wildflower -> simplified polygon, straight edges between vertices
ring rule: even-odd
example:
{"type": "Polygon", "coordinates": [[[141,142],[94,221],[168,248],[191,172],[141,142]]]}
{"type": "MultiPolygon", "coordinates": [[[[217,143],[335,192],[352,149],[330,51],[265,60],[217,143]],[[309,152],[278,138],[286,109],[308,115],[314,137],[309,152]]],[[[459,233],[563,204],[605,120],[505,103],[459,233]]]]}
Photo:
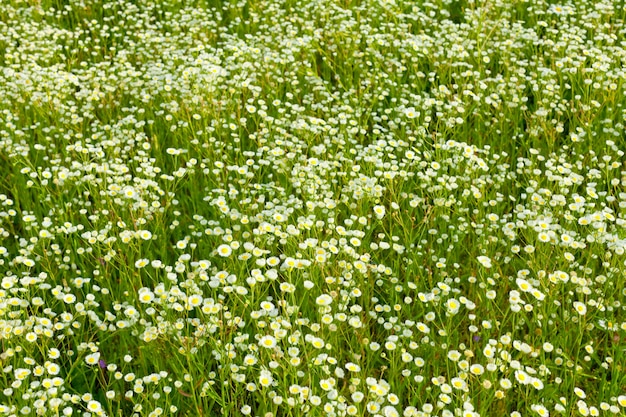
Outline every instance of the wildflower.
{"type": "Polygon", "coordinates": [[[192,294],[194,295],[189,296],[187,300],[188,304],[190,308],[194,308],[199,306],[202,304],[203,298],[201,295],[197,294],[192,294]]]}
{"type": "Polygon", "coordinates": [[[149,289],[144,287],[139,289],[139,301],[146,304],[152,302],[154,298],[154,293],[149,289]]]}
{"type": "Polygon", "coordinates": [[[475,375],[482,375],[484,372],[484,367],[480,364],[474,364],[470,366],[470,372],[475,375]]]}
{"type": "Polygon", "coordinates": [[[326,294],[322,294],[316,298],[316,304],[320,306],[327,306],[331,304],[332,302],[332,298],[330,295],[326,294]]]}
{"type": "Polygon", "coordinates": [[[271,386],[274,380],[272,374],[269,370],[263,369],[265,370],[261,370],[259,377],[259,383],[262,387],[266,387],[271,386]]]}
{"type": "Polygon", "coordinates": [[[537,378],[532,378],[531,383],[532,386],[537,390],[542,390],[544,386],[543,382],[539,379],[537,378]]]}
{"type": "Polygon", "coordinates": [[[538,235],[538,237],[539,241],[545,243],[550,241],[550,236],[548,233],[544,232],[540,232],[538,235]]]}
{"type": "Polygon", "coordinates": [[[361,369],[360,366],[351,362],[349,362],[345,364],[345,367],[348,371],[353,372],[360,372],[361,369]]]}
{"type": "Polygon", "coordinates": [[[396,409],[392,405],[388,405],[384,407],[383,407],[381,411],[383,416],[386,417],[400,417],[400,415],[396,409]]]}
{"type": "Polygon", "coordinates": [[[270,349],[275,347],[277,343],[276,338],[270,335],[264,335],[259,341],[259,345],[262,347],[270,349]]]}
{"type": "Polygon", "coordinates": [[[457,362],[460,358],[461,360],[461,352],[460,352],[457,350],[452,350],[448,352],[448,359],[449,359],[454,362],[457,362]]]}
{"type": "Polygon", "coordinates": [[[405,110],[405,114],[407,118],[412,119],[419,116],[420,114],[418,111],[417,113],[414,107],[410,107],[406,109],[405,110]]]}
{"type": "Polygon", "coordinates": [[[516,281],[516,283],[520,289],[524,292],[530,292],[533,288],[531,284],[526,280],[522,278],[517,278],[516,281]]]}
{"type": "Polygon", "coordinates": [[[22,380],[29,376],[31,374],[31,370],[30,369],[22,368],[18,368],[13,371],[16,380],[22,380]]]}
{"type": "Polygon", "coordinates": [[[521,384],[526,385],[530,384],[532,381],[531,377],[524,371],[520,369],[519,369],[515,371],[515,377],[517,381],[521,384]]]}
{"type": "Polygon", "coordinates": [[[574,390],[574,392],[579,398],[584,399],[586,398],[586,394],[585,393],[581,388],[577,387],[575,387],[574,390]]]}
{"type": "Polygon", "coordinates": [[[541,301],[545,299],[545,294],[544,294],[540,291],[536,289],[533,289],[529,292],[539,301],[541,301]]]}
{"type": "Polygon", "coordinates": [[[85,357],[85,362],[89,365],[97,365],[100,359],[100,352],[95,352],[90,354],[85,357]]]}
{"type": "Polygon", "coordinates": [[[423,333],[428,334],[430,333],[430,328],[425,324],[421,322],[416,323],[416,327],[419,331],[423,333]]]}
{"type": "Polygon", "coordinates": [[[467,385],[465,381],[462,379],[458,377],[454,377],[456,378],[452,378],[451,383],[453,388],[460,390],[464,390],[467,389],[467,385]]]}
{"type": "Polygon", "coordinates": [[[573,306],[576,312],[580,315],[585,315],[587,311],[587,307],[584,303],[576,301],[577,302],[573,302],[573,306]]]}
{"type": "Polygon", "coordinates": [[[446,301],[446,306],[447,308],[449,313],[454,315],[455,314],[459,311],[460,305],[459,301],[453,298],[451,298],[446,301]]]}
{"type": "Polygon", "coordinates": [[[381,408],[379,404],[375,402],[371,401],[372,402],[368,402],[366,406],[367,411],[371,414],[377,414],[380,409],[381,408]]]}
{"type": "Polygon", "coordinates": [[[351,399],[356,403],[360,403],[365,397],[364,393],[363,393],[359,391],[355,391],[355,392],[351,394],[351,399]]]}
{"type": "Polygon", "coordinates": [[[144,267],[149,264],[149,260],[144,258],[143,258],[141,259],[140,259],[135,262],[135,268],[140,269],[144,267]]]}
{"type": "Polygon", "coordinates": [[[232,254],[232,250],[231,246],[226,244],[222,244],[217,248],[217,252],[219,256],[224,257],[228,257],[232,254]]]}
{"type": "Polygon", "coordinates": [[[87,410],[93,413],[98,414],[102,412],[102,408],[101,404],[97,401],[93,400],[90,400],[87,405],[87,410]]]}
{"type": "Polygon", "coordinates": [[[152,234],[150,231],[146,230],[140,230],[138,233],[141,239],[145,240],[149,240],[152,239],[152,234]]]}
{"type": "Polygon", "coordinates": [[[549,412],[546,407],[545,407],[542,405],[532,405],[531,408],[534,411],[541,417],[549,417],[549,412]]]}
{"type": "Polygon", "coordinates": [[[325,391],[329,391],[335,386],[335,382],[333,378],[329,378],[331,379],[321,379],[319,383],[321,388],[325,391]]]}
{"type": "Polygon", "coordinates": [[[55,348],[50,348],[48,352],[48,357],[51,359],[56,359],[60,357],[60,353],[59,349],[55,348]]]}
{"type": "Polygon", "coordinates": [[[67,304],[73,304],[76,300],[76,296],[72,294],[68,293],[63,296],[63,301],[67,304]]]}
{"type": "Polygon", "coordinates": [[[378,219],[382,219],[385,215],[386,214],[386,210],[384,206],[380,205],[375,205],[373,211],[374,209],[374,213],[378,219]]]}
{"type": "Polygon", "coordinates": [[[491,268],[492,266],[492,262],[490,258],[486,256],[478,256],[477,259],[480,264],[484,267],[487,268],[491,268]]]}

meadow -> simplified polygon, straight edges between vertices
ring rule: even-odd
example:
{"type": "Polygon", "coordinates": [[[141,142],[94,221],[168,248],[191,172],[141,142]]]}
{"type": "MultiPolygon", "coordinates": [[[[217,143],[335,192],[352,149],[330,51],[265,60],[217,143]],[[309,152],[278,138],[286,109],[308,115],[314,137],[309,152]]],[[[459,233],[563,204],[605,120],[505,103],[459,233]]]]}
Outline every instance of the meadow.
{"type": "Polygon", "coordinates": [[[0,14],[0,416],[224,416],[521,417],[626,415],[626,94],[626,6],[610,0],[430,0],[2,0],[0,14]]]}

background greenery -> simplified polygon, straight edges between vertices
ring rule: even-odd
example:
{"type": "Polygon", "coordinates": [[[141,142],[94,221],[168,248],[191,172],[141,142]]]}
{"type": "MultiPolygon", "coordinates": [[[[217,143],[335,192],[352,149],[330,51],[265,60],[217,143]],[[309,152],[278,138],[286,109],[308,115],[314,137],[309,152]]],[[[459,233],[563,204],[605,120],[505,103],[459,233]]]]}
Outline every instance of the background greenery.
{"type": "Polygon", "coordinates": [[[626,405],[624,281],[625,277],[626,172],[624,168],[624,7],[612,1],[358,1],[6,1],[0,4],[0,400],[0,415],[177,415],[334,416],[619,415],[626,405]]]}

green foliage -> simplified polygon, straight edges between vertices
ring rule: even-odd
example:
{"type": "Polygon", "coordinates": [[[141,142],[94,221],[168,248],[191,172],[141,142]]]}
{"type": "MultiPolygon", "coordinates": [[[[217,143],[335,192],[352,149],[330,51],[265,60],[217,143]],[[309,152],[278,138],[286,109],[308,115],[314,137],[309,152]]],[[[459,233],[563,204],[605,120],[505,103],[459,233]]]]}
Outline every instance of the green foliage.
{"type": "Polygon", "coordinates": [[[620,415],[626,405],[625,305],[626,175],[624,168],[624,8],[609,0],[580,2],[343,0],[280,1],[26,1],[10,0],[0,6],[0,416],[33,415],[149,416],[168,415],[337,416],[620,415]]]}

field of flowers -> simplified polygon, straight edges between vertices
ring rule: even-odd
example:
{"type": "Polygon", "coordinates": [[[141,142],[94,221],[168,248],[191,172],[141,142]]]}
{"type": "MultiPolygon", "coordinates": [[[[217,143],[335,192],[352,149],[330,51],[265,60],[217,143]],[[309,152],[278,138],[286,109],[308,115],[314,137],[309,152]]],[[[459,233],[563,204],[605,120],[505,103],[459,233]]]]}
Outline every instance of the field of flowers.
{"type": "Polygon", "coordinates": [[[2,0],[0,14],[0,416],[378,416],[575,416],[626,415],[626,69],[626,7],[612,0],[577,0],[560,4],[536,0],[2,0]]]}

